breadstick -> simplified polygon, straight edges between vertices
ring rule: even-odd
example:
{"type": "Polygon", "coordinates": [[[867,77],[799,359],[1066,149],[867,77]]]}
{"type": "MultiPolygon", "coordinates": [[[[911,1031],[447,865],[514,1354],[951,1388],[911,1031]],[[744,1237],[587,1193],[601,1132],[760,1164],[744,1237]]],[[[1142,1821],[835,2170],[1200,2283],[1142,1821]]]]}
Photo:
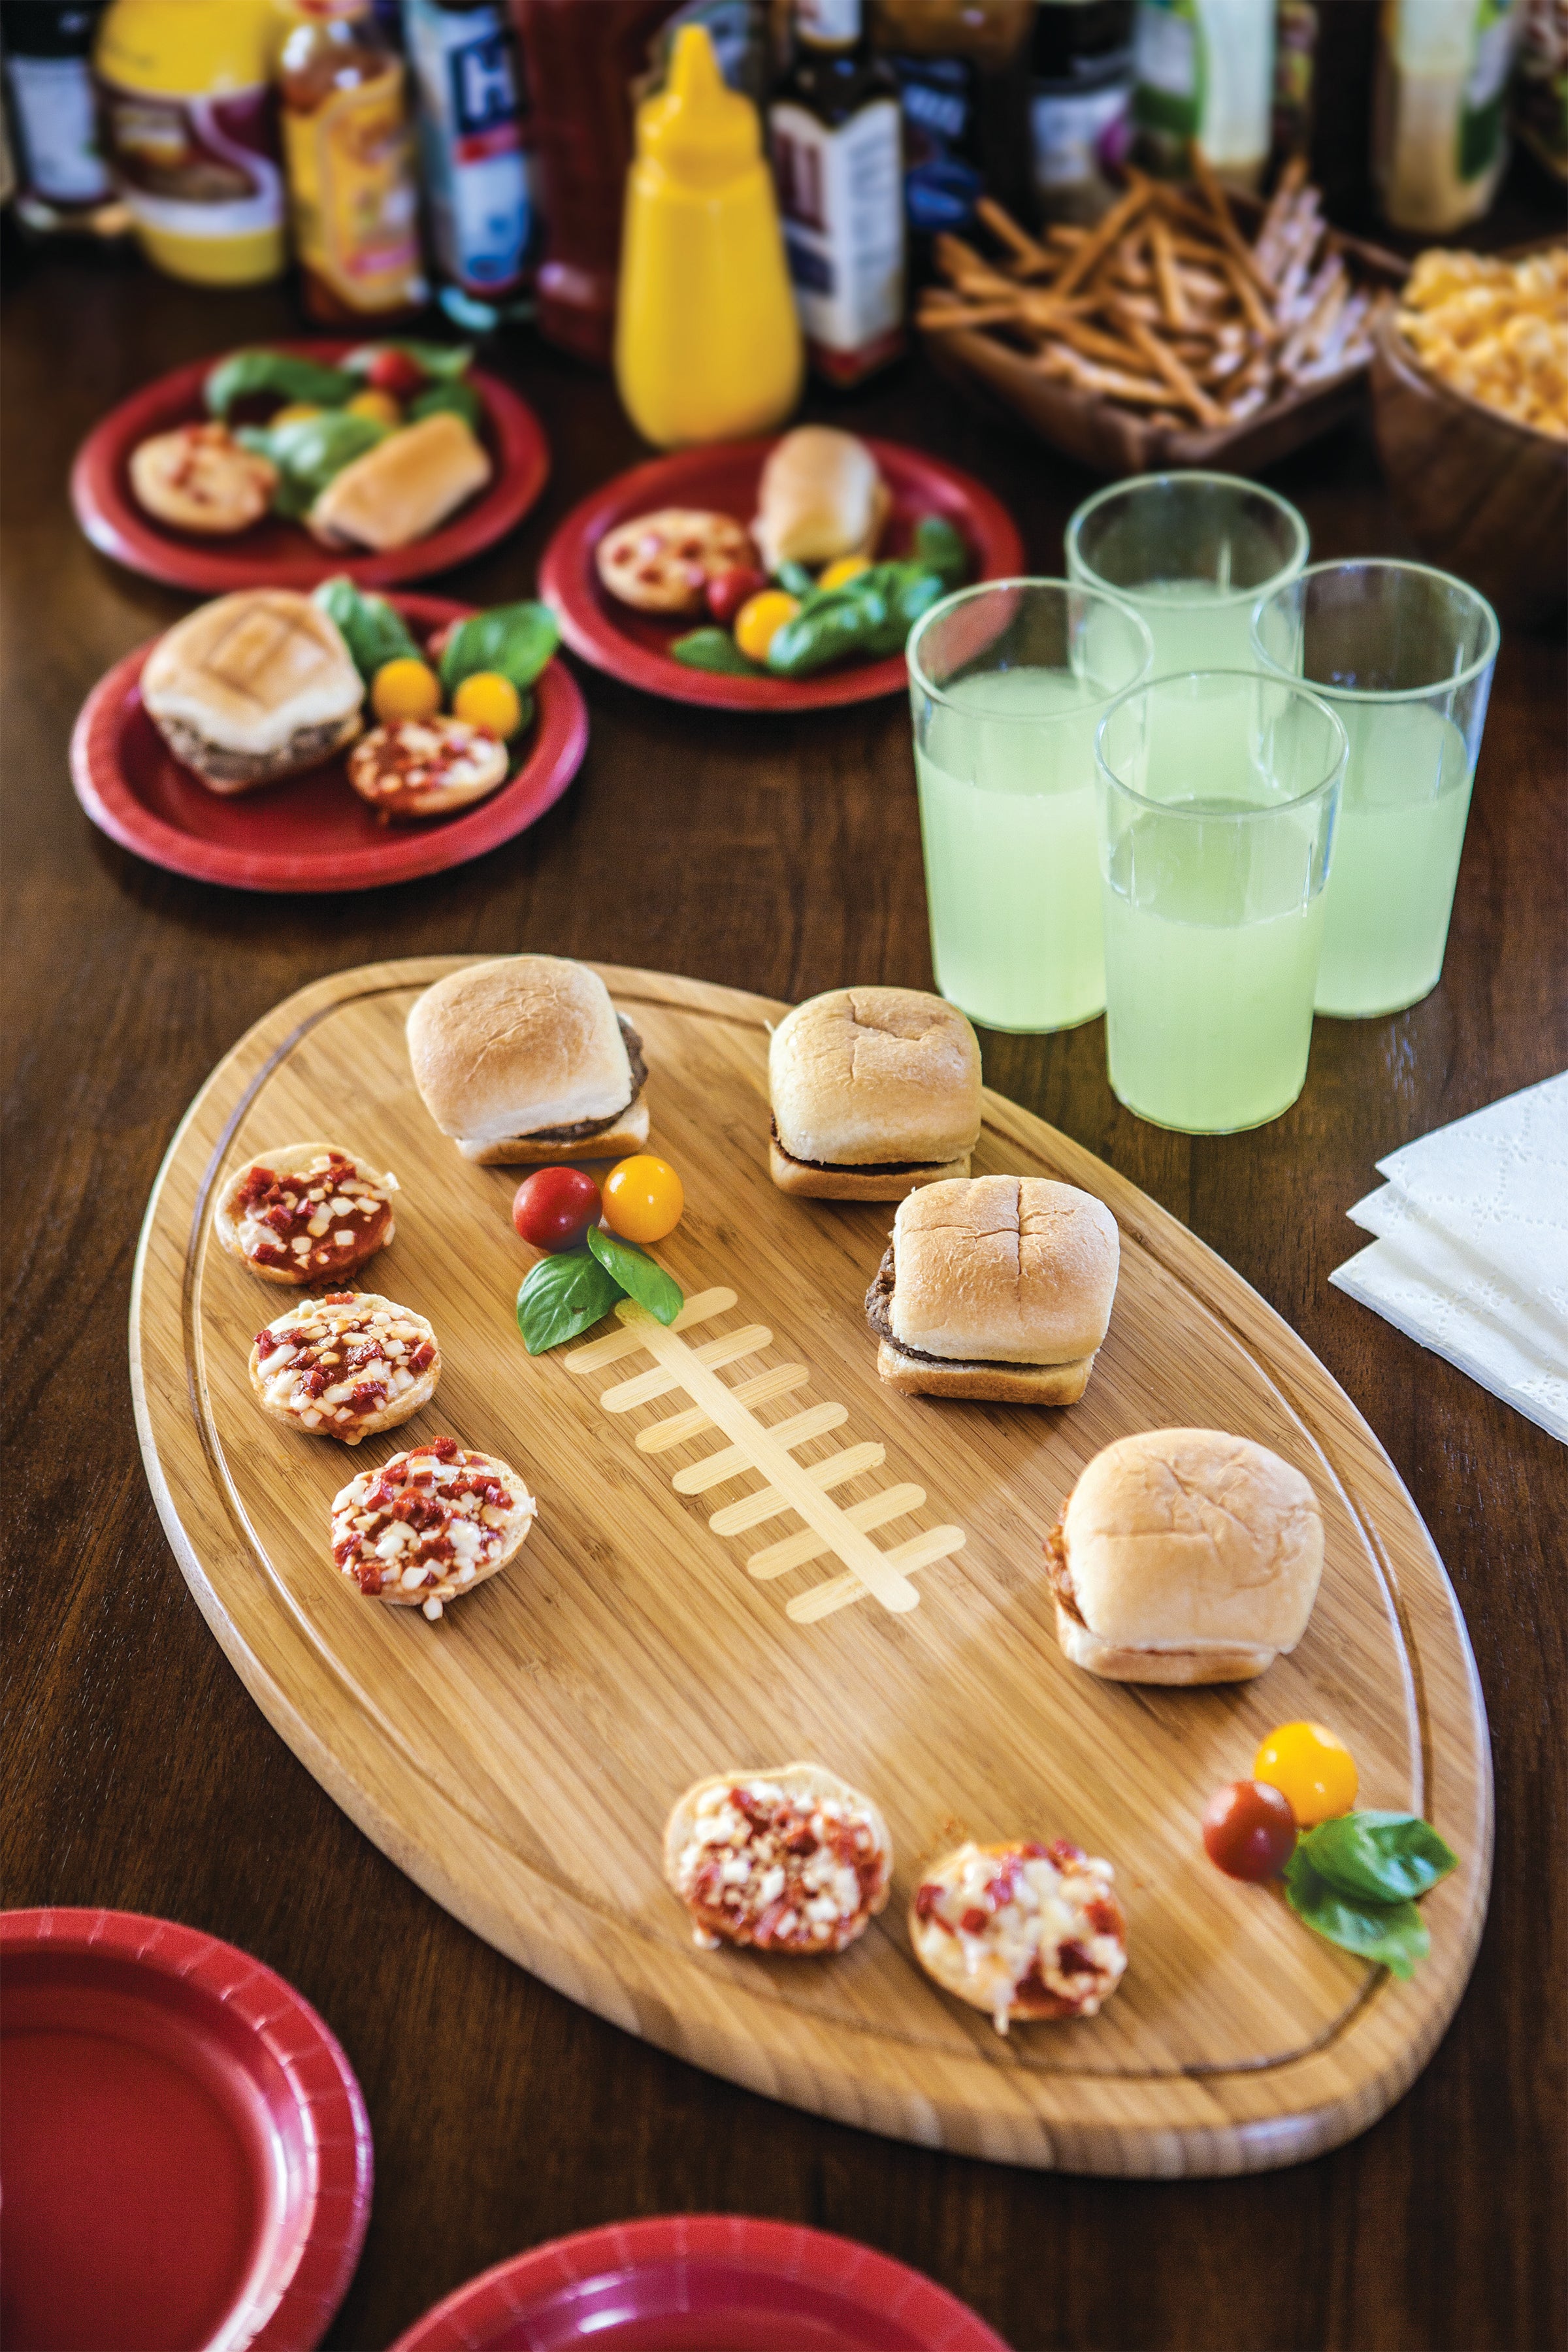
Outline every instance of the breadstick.
{"type": "Polygon", "coordinates": [[[1130,316],[1125,320],[1128,333],[1147,365],[1160,375],[1201,424],[1215,425],[1225,423],[1224,412],[1207,396],[1172,350],[1140,320],[1130,316]]]}
{"type": "Polygon", "coordinates": [[[1142,215],[1151,198],[1151,183],[1135,181],[1071,255],[1054,284],[1053,291],[1064,295],[1075,290],[1133,222],[1142,215]]]}
{"type": "Polygon", "coordinates": [[[1179,332],[1189,325],[1189,315],[1169,231],[1163,221],[1156,217],[1150,222],[1149,237],[1161,307],[1169,327],[1179,332]]]}
{"type": "Polygon", "coordinates": [[[975,215],[1016,257],[1020,272],[1052,271],[1057,266],[1052,257],[1031,236],[1016,223],[1001,205],[989,197],[982,196],[975,205],[975,215]]]}
{"type": "Polygon", "coordinates": [[[1230,258],[1245,272],[1255,289],[1266,294],[1272,294],[1272,286],[1254,258],[1253,253],[1237,229],[1227,199],[1197,141],[1189,145],[1189,156],[1195,180],[1212,213],[1222,241],[1230,258]]]}

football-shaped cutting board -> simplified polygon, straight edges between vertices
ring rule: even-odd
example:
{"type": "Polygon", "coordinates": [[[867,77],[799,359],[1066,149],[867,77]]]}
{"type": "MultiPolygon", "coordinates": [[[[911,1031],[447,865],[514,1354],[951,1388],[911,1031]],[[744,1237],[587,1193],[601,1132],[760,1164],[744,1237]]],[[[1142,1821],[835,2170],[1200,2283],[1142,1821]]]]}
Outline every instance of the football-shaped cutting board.
{"type": "Polygon", "coordinates": [[[613,1318],[569,1348],[529,1359],[513,1314],[530,1257],[508,1217],[517,1171],[468,1165],[427,1118],[410,1078],[403,1024],[418,992],[462,959],[390,962],[331,975],[279,1005],[218,1066],[176,1135],[145,1218],[132,1308],[132,1375],[146,1467],[178,1561],[214,1632],[271,1723],[357,1822],[436,1898],[512,1958],[629,2031],[763,2093],[882,2132],[1004,2160],[1115,2174],[1216,2173],[1295,2161],[1365,2128],[1414,2078],[1454,2011],[1481,1934],[1491,1854],[1491,1784],[1483,1703],[1456,1600],[1415,1508],[1363,1421],[1300,1339],[1226,1265],[1124,1180],[1035,1118],[990,1094],[975,1171],[1050,1174],[1097,1192],[1119,1218],[1122,1266],[1111,1326],[1083,1402],[1056,1411],[904,1399],[879,1381],[861,1306],[893,1213],[787,1199],[767,1179],[767,1000],[661,974],[603,968],[647,1049],[654,1139],[685,1179],[685,1221],[657,1254],[688,1294],[680,1329],[613,1318]],[[1270,1444],[1311,1478],[1327,1520],[1327,1568],[1304,1641],[1258,1682],[1198,1691],[1106,1685],[1063,1661],[1040,1544],[1082,1465],[1116,1436],[1169,1423],[1209,1423],[1270,1444]],[[352,1451],[264,1420],[247,1381],[250,1338],[287,1303],[216,1248],[208,1213],[219,1175],[269,1149],[315,1137],[397,1174],[396,1239],[364,1280],[435,1324],[447,1369],[431,1409],[352,1451]],[[893,1902],[858,1944],[825,1962],[699,1950],[659,1873],[661,1828],[674,1797],[703,1774],[815,1758],[871,1794],[889,1818],[898,1853],[893,1902]],[[1246,1774],[1263,1732],[1302,1716],[1333,1726],[1359,1759],[1362,1801],[1432,1818],[1461,1862],[1425,1904],[1433,1951],[1404,1984],[1311,1936],[1273,1892],[1230,1883],[1205,1857],[1198,1820],[1214,1788],[1246,1774]],[[911,1960],[904,1913],[923,1863],[963,1837],[1068,1836],[1114,1862],[1130,1930],[1124,1984],[1095,2020],[994,2030],[934,1988],[911,1960]],[[539,1497],[539,1522],[518,1560],[435,1623],[362,1599],[330,1561],[328,1506],[352,1474],[441,1432],[510,1461],[539,1497]]]}

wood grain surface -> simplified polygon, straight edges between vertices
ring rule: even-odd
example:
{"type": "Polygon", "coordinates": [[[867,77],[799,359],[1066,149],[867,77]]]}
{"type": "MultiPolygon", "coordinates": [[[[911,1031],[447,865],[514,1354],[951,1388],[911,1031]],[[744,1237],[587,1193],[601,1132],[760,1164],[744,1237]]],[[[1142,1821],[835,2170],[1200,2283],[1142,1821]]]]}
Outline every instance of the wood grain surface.
{"type": "Polygon", "coordinates": [[[1289,1329],[1225,1265],[1133,1187],[1019,1108],[989,1096],[974,1171],[1049,1176],[1091,1189],[1117,1215],[1122,1252],[1112,1323],[1081,1404],[1060,1411],[910,1400],[880,1382],[861,1303],[891,1222],[885,1206],[801,1202],[768,1177],[767,1025],[784,1007],[670,976],[599,967],[648,1054],[654,1142],[682,1171],[687,1213],[657,1255],[684,1287],[694,1341],[652,1319],[531,1360],[511,1318],[525,1253],[508,1215],[516,1171],[466,1164],[423,1108],[403,1029],[421,990],[454,965],[427,960],[345,971],[288,998],[238,1044],[193,1104],[150,1205],[132,1308],[132,1381],[147,1470],[185,1577],[228,1655],[276,1727],[380,1846],[489,1940],[606,2017],[759,2091],[899,2137],[1043,2167],[1172,2177],[1294,2162],[1363,2128],[1409,2081],[1453,2013],[1479,1938],[1491,1858],[1491,1768],[1472,1660],[1449,1587],[1406,1494],[1355,1411],[1289,1329]],[[1040,1540],[1088,1460],[1121,1435],[1196,1422],[1268,1444],[1310,1478],[1326,1520],[1326,1572],[1307,1636],[1263,1678],[1201,1692],[1108,1685],[1068,1664],[1058,1646],[1040,1540]],[[249,1339],[276,1300],[212,1239],[211,1206],[237,1169],[303,1133],[321,1134],[399,1178],[397,1239],[364,1278],[432,1322],[447,1369],[418,1423],[349,1450],[261,1422],[248,1379],[249,1339]],[[664,1818],[692,1780],[800,1755],[863,1787],[889,1819],[899,1862],[890,1907],[849,1954],[815,1965],[733,1952],[700,1958],[659,1872],[664,1818]],[[1242,1775],[1273,1724],[1330,1721],[1358,1757],[1363,1802],[1431,1817],[1462,1861],[1426,1907],[1436,1948],[1414,1981],[1400,1985],[1309,1934],[1278,1898],[1236,1888],[1203,1855],[1197,1822],[1213,1788],[1242,1775]],[[959,1840],[1065,1834],[1114,1861],[1129,1916],[1130,1976],[1097,2019],[1000,2036],[935,1990],[910,1957],[904,1916],[923,1867],[959,1840]],[[351,1475],[445,1431],[511,1464],[540,1499],[540,1517],[520,1562],[441,1621],[367,1604],[329,1564],[331,1497],[351,1475]],[[832,1550],[756,1578],[739,1539],[788,1517],[832,1550]],[[845,1515],[890,1492],[908,1528],[890,1542],[845,1515]],[[735,1379],[784,1373],[794,1393],[745,1402],[735,1379]]]}
{"type": "MultiPolygon", "coordinates": [[[[1286,1118],[1254,1135],[1184,1139],[1130,1118],[1108,1090],[1101,1024],[1055,1037],[983,1039],[988,1082],[1104,1160],[1224,1255],[1325,1362],[1388,1450],[1454,1580],[1486,1693],[1498,1790],[1493,1895],[1475,1970],[1450,2030],[1411,2091],[1361,2138],[1296,2168],[1187,2183],[1068,2178],[903,2144],[759,2098],[617,2029],[518,1968],[431,1901],[363,1836],[269,1727],[212,1639],[168,1548],[141,1468],[124,1360],[135,1237],[163,1153],[204,1075],[280,998],[330,972],[384,956],[542,950],[679,971],[791,1000],[854,977],[925,987],[931,977],[908,718],[896,702],[791,722],[697,718],[590,677],[592,742],[577,783],[534,832],[471,868],[369,898],[259,901],[157,874],[94,835],[69,793],[65,750],[79,705],[108,665],[187,606],[98,559],[69,523],[65,480],[79,438],[115,399],[184,358],[299,331],[288,289],[203,294],[107,258],[6,254],[3,433],[7,1196],[4,1311],[11,1429],[0,1885],[6,1902],[109,1903],[177,1917],[235,1940],[288,1976],[331,2022],[361,2076],[376,2138],[377,2190],[363,2261],[328,2345],[373,2348],[479,2268],[556,2233],[636,2213],[722,2209],[814,2221],[883,2246],[970,2299],[1020,2352],[1537,2349],[1568,2336],[1568,1455],[1542,1433],[1326,1283],[1364,1237],[1344,1219],[1389,1149],[1568,1065],[1568,803],[1560,638],[1504,631],[1441,986],[1404,1015],[1317,1025],[1306,1091],[1286,1118]]],[[[1013,505],[1037,569],[1060,569],[1063,524],[1096,480],[972,410],[916,363],[812,414],[929,447],[974,472],[1013,505]]],[[[643,456],[606,383],[518,336],[494,362],[539,410],[552,440],[552,482],[516,541],[440,585],[475,603],[527,593],[550,530],[592,486],[643,456]]],[[[1270,475],[1310,520],[1316,556],[1413,551],[1383,488],[1364,418],[1270,475]]],[[[1515,210],[1502,242],[1555,223],[1515,210]]]]}

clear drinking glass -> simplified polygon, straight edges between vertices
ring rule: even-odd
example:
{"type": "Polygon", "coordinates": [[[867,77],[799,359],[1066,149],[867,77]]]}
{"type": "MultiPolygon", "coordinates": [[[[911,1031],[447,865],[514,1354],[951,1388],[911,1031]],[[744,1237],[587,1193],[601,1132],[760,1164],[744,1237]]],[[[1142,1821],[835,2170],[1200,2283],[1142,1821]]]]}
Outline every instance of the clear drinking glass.
{"type": "Polygon", "coordinates": [[[1267,671],[1305,680],[1336,713],[1347,732],[1349,753],[1325,913],[1316,1009],[1332,1014],[1366,1017],[1408,1007],[1430,992],[1440,976],[1474,774],[1500,639],[1499,623],[1489,602],[1460,580],[1413,562],[1357,561],[1318,564],[1258,603],[1252,624],[1256,658],[1267,671]]]}
{"type": "Polygon", "coordinates": [[[1241,671],[1211,671],[1152,680],[1113,702],[1097,734],[1110,1079],[1118,1098],[1147,1120],[1191,1132],[1220,1132],[1257,1126],[1280,1114],[1297,1097],[1305,1078],[1335,819],[1346,755],[1345,731],[1327,704],[1303,688],[1241,671]]]}
{"type": "Polygon", "coordinates": [[[934,973],[941,992],[975,1020],[994,1028],[1035,1032],[1069,1026],[1098,1015],[1105,1003],[1096,818],[1094,732],[1111,698],[1149,673],[1150,633],[1137,615],[1114,599],[1058,581],[1016,580],[985,583],[953,593],[920,620],[907,646],[934,973]]]}
{"type": "Polygon", "coordinates": [[[1137,478],[1113,485],[1087,500],[1070,518],[1065,540],[1068,577],[1133,604],[1150,626],[1154,645],[1153,676],[1213,668],[1254,667],[1249,619],[1257,599],[1292,580],[1306,563],[1310,544],[1308,527],[1296,509],[1277,494],[1246,479],[1218,473],[1185,472],[1137,478]]]}

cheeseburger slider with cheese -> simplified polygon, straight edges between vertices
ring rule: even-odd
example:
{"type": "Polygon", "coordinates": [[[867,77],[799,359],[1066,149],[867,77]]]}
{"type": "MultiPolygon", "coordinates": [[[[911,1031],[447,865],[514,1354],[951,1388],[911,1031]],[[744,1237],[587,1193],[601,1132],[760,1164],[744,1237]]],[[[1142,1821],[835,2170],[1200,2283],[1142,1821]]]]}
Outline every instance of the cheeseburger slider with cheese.
{"type": "Polygon", "coordinates": [[[649,1121],[641,1041],[629,1022],[616,1013],[603,981],[583,963],[544,955],[521,955],[468,966],[437,982],[416,1002],[407,1022],[407,1039],[415,1080],[431,1117],[468,1159],[485,1164],[545,1163],[581,1158],[617,1158],[639,1150],[648,1139],[649,1121]]]}
{"type": "Polygon", "coordinates": [[[770,1040],[769,1076],[773,1118],[769,1171],[779,1190],[814,1198],[897,1202],[919,1186],[966,1175],[982,1125],[982,1062],[973,1030],[962,1013],[934,994],[894,988],[870,987],[834,991],[808,1000],[785,1015],[770,1040]]]}
{"type": "Polygon", "coordinates": [[[996,1175],[931,1184],[912,1193],[900,1204],[889,1245],[866,1297],[868,1320],[878,1339],[879,1377],[906,1393],[1025,1404],[1067,1405],[1080,1400],[1109,1324],[1119,1273],[1119,1236],[1115,1219],[1100,1201],[1076,1187],[1048,1180],[996,1175]]]}
{"type": "Polygon", "coordinates": [[[322,762],[361,733],[364,685],[336,625],[310,597],[286,589],[233,593],[198,608],[164,635],[149,656],[140,679],[144,709],[175,756],[221,794],[235,795],[322,762]]]}
{"type": "Polygon", "coordinates": [[[1301,1640],[1315,1601],[1324,1557],[1324,1526],[1312,1487],[1301,1473],[1259,1444],[1213,1430],[1172,1427],[1124,1438],[1101,1450],[1084,1469],[1045,1546],[1056,1602],[1058,1641],[1070,1661],[1106,1679],[1172,1685],[1199,1685],[1254,1679],[1301,1640]]]}

